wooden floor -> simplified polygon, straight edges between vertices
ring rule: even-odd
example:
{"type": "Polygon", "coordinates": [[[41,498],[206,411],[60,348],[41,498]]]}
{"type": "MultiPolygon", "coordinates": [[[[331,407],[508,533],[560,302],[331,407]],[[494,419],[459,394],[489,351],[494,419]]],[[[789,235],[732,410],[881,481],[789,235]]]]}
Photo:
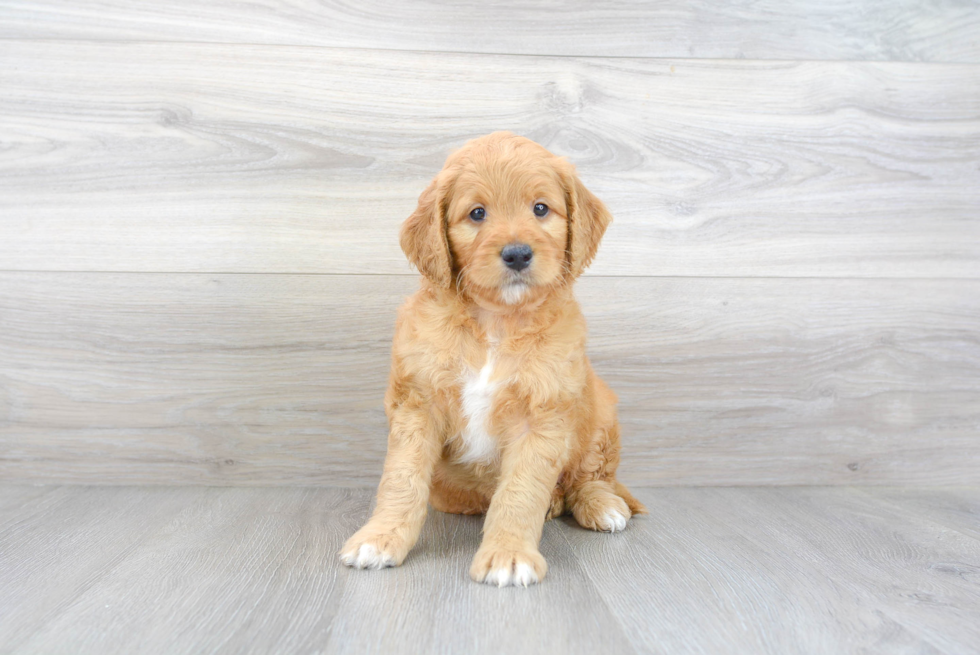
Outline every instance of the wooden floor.
{"type": "Polygon", "coordinates": [[[479,540],[481,518],[431,513],[420,542],[401,569],[354,572],[339,565],[335,555],[344,539],[365,519],[372,495],[367,489],[287,488],[0,486],[0,653],[359,653],[833,653],[980,653],[980,489],[906,490],[894,488],[669,488],[637,490],[651,512],[616,535],[591,533],[564,519],[547,524],[541,548],[551,567],[545,583],[528,589],[496,589],[471,582],[465,573],[479,540]]]}

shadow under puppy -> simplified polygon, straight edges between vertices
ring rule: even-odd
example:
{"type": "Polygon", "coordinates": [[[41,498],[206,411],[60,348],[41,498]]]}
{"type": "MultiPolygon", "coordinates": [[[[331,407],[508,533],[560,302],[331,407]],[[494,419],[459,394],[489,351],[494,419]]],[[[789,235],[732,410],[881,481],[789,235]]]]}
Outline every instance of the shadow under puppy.
{"type": "Polygon", "coordinates": [[[438,511],[486,515],[483,540],[470,569],[472,579],[502,586],[531,584],[542,580],[548,567],[538,550],[544,521],[570,511],[584,528],[612,532],[624,529],[632,515],[646,510],[615,477],[621,450],[614,395],[595,374],[586,356],[586,323],[572,293],[573,282],[592,260],[611,217],[602,203],[578,180],[573,166],[530,140],[502,131],[470,141],[448,158],[443,169],[420,196],[418,207],[401,228],[401,248],[423,275],[421,287],[400,309],[392,353],[392,367],[385,402],[390,428],[387,455],[372,518],[346,542],[340,556],[345,564],[363,569],[400,565],[418,538],[430,502],[438,511]]]}

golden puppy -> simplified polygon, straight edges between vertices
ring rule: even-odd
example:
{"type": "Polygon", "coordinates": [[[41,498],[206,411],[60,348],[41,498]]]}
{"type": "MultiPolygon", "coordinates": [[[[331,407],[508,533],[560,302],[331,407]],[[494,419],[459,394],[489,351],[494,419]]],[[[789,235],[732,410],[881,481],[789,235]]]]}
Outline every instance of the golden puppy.
{"type": "Polygon", "coordinates": [[[499,132],[471,141],[449,157],[443,169],[420,196],[418,207],[401,228],[401,248],[424,276],[420,288],[401,308],[393,345],[391,374],[385,401],[390,427],[387,455],[372,517],[346,544],[339,555],[345,564],[363,569],[400,565],[417,540],[430,503],[439,511],[468,514],[486,513],[483,540],[470,569],[472,579],[502,586],[531,584],[542,580],[548,566],[537,549],[545,520],[570,511],[584,528],[612,532],[624,529],[633,514],[646,511],[615,478],[621,448],[614,395],[594,373],[586,356],[586,324],[572,293],[573,283],[594,256],[611,217],[602,203],[578,181],[573,166],[528,139],[499,132]]]}

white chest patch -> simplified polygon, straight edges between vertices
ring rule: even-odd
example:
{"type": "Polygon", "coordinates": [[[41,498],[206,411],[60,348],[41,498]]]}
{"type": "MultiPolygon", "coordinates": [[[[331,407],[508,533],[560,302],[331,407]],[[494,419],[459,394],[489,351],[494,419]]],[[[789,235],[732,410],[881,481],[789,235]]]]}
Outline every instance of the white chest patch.
{"type": "Polygon", "coordinates": [[[462,412],[466,419],[466,424],[460,435],[464,445],[464,449],[458,460],[463,463],[490,463],[498,457],[499,451],[497,441],[487,432],[487,425],[493,402],[493,395],[500,383],[490,381],[493,370],[493,353],[488,353],[486,363],[479,372],[472,371],[465,377],[462,392],[462,412]]]}

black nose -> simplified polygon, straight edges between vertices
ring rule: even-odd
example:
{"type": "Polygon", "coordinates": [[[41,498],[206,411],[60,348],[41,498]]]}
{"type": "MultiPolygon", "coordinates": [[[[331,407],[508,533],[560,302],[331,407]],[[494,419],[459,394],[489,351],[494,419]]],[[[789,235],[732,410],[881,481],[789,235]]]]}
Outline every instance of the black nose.
{"type": "Polygon", "coordinates": [[[513,243],[505,246],[501,252],[501,256],[507,267],[515,271],[520,271],[528,267],[533,256],[533,251],[529,245],[521,243],[513,243]]]}

